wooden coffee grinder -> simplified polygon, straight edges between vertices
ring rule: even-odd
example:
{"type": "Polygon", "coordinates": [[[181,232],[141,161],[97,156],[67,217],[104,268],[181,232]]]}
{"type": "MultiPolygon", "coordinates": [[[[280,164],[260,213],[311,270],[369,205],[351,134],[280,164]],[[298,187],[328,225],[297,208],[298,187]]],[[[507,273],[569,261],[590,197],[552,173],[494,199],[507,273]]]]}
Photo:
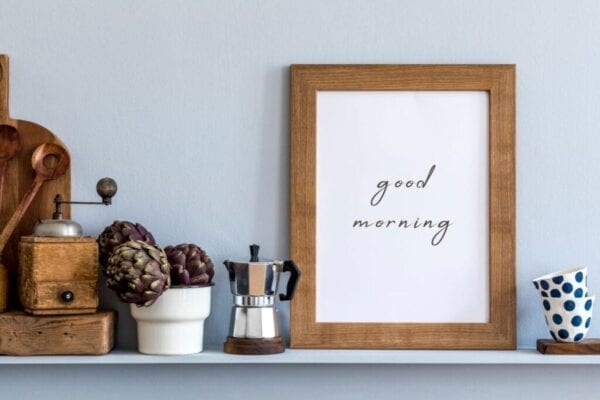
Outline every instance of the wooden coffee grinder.
{"type": "Polygon", "coordinates": [[[93,204],[110,205],[112,197],[116,194],[117,188],[116,182],[110,178],[102,178],[97,185],[97,191],[102,200],[98,202],[65,201],[59,193],[54,199],[55,210],[51,219],[39,221],[35,227],[32,235],[22,237],[19,246],[20,259],[19,266],[19,298],[25,312],[35,315],[51,315],[96,313],[98,305],[98,248],[95,238],[83,235],[81,225],[74,221],[62,218],[62,204],[93,204]]]}

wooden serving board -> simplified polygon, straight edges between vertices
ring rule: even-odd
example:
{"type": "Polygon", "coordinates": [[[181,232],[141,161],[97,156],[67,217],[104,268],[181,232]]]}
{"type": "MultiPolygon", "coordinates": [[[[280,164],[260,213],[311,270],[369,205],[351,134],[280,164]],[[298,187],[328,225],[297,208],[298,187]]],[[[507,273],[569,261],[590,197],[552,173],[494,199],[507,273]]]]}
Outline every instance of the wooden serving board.
{"type": "MultiPolygon", "coordinates": [[[[16,157],[9,161],[5,173],[3,202],[0,206],[0,230],[4,227],[24,195],[31,185],[35,176],[31,164],[31,156],[36,147],[44,143],[56,143],[66,148],[59,138],[46,128],[35,123],[23,120],[16,120],[16,127],[21,137],[22,149],[16,157]]],[[[9,307],[19,307],[17,289],[18,243],[21,236],[30,235],[38,219],[45,219],[50,218],[54,210],[53,200],[55,195],[60,193],[66,200],[70,200],[71,191],[70,168],[64,175],[54,180],[46,182],[43,186],[13,234],[2,255],[2,262],[8,270],[9,278],[9,307]]],[[[6,90],[0,90],[0,104],[8,103],[8,56],[0,54],[0,87],[6,90]]],[[[70,207],[65,204],[63,208],[64,218],[70,218],[70,207]]],[[[20,69],[26,69],[25,65],[20,69]]]]}
{"type": "Polygon", "coordinates": [[[549,339],[537,339],[537,351],[543,354],[562,355],[596,355],[600,354],[600,339],[586,339],[577,343],[565,343],[559,342],[549,339]]]}
{"type": "Polygon", "coordinates": [[[51,316],[34,316],[20,312],[14,311],[0,314],[0,354],[25,356],[26,355],[99,355],[108,353],[114,346],[116,322],[116,311],[101,311],[94,314],[51,316]]]}

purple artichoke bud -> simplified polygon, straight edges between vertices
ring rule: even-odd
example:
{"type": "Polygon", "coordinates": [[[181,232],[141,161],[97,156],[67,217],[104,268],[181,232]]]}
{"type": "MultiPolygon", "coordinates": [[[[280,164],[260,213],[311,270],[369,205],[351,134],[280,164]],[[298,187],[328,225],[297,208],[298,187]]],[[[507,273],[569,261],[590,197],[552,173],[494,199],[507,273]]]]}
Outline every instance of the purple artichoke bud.
{"type": "Polygon", "coordinates": [[[161,294],[170,287],[170,267],[164,251],[158,247],[142,241],[129,241],[115,248],[106,268],[107,286],[116,292],[122,302],[129,303],[134,303],[140,306],[151,306],[161,294]]]}
{"type": "Polygon", "coordinates": [[[100,262],[103,267],[107,266],[108,261],[112,254],[114,249],[118,246],[129,241],[133,241],[140,240],[152,245],[156,244],[154,237],[143,225],[127,221],[114,221],[111,225],[107,226],[99,236],[97,240],[99,247],[99,254],[100,262]]]}
{"type": "Polygon", "coordinates": [[[190,286],[209,285],[214,275],[214,266],[212,261],[205,251],[195,244],[180,244],[176,246],[169,246],[164,249],[171,267],[171,280],[173,286],[190,286]]]}

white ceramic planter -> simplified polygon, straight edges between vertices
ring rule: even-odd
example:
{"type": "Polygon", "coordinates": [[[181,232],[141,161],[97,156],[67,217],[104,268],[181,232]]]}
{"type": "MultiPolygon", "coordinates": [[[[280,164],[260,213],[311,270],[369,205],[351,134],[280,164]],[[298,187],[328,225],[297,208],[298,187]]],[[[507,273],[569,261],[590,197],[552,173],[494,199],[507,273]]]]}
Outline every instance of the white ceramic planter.
{"type": "Polygon", "coordinates": [[[164,292],[151,307],[138,307],[132,303],[130,310],[133,317],[137,321],[138,339],[138,351],[145,354],[162,355],[178,355],[200,353],[203,349],[204,320],[209,316],[211,307],[211,286],[206,287],[173,287],[164,292]]]}

